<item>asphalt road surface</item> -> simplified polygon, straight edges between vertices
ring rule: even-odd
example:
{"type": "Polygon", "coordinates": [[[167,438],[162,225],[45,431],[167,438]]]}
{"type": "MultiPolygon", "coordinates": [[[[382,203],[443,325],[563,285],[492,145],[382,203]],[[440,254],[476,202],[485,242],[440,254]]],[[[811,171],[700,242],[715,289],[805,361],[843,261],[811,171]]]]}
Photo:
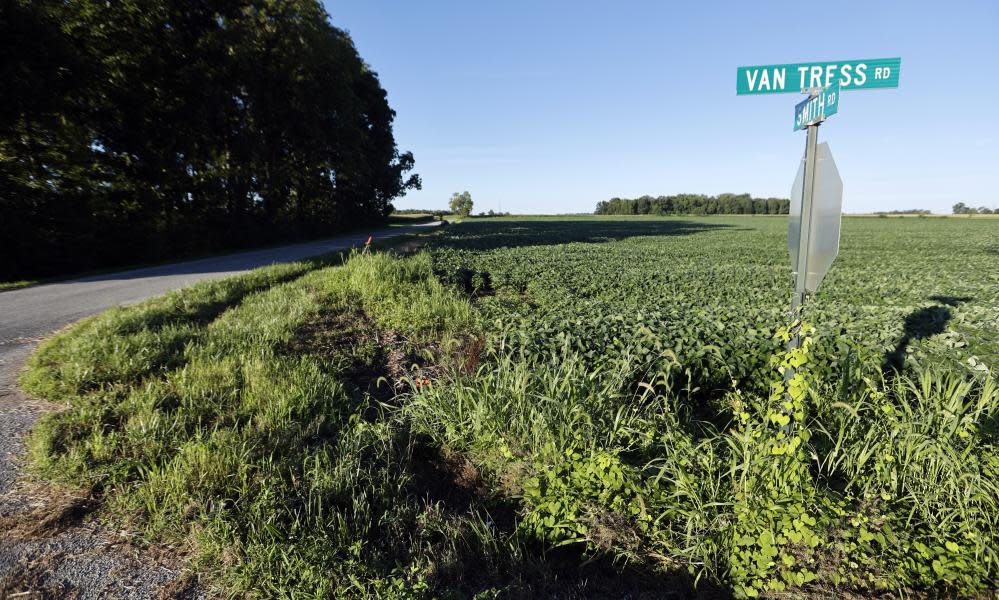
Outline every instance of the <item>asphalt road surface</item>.
{"type": "MultiPolygon", "coordinates": [[[[17,480],[24,449],[23,438],[36,420],[52,407],[23,395],[16,387],[17,376],[26,358],[41,339],[69,324],[117,305],[131,304],[203,280],[229,276],[272,264],[299,260],[364,244],[368,234],[354,234],[322,240],[81,278],[0,293],[0,521],[42,509],[45,501],[24,491],[17,480]]],[[[0,531],[0,598],[9,593],[32,592],[49,596],[76,595],[81,598],[152,598],[178,578],[179,572],[151,564],[132,550],[125,552],[96,524],[80,525],[48,537],[17,540],[0,531]]],[[[375,240],[423,230],[438,224],[429,223],[374,231],[375,240]]],[[[184,596],[197,597],[201,594],[193,590],[184,596]]]]}

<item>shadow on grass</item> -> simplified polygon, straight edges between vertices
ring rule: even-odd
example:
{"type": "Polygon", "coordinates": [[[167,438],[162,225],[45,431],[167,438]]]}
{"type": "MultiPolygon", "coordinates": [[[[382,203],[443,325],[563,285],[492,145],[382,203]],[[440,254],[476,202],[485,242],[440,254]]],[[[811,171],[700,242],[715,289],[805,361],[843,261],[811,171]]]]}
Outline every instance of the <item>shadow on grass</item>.
{"type": "Polygon", "coordinates": [[[434,247],[486,250],[501,248],[553,245],[577,242],[582,243],[603,243],[637,237],[662,237],[681,236],[722,229],[733,229],[730,224],[666,219],[658,220],[585,220],[557,219],[527,220],[465,221],[449,228],[429,244],[434,247]]]}
{"type": "Polygon", "coordinates": [[[893,350],[886,354],[882,367],[883,374],[889,379],[896,373],[903,369],[907,351],[911,343],[918,340],[925,339],[944,332],[947,324],[952,318],[953,314],[950,308],[972,301],[973,297],[963,296],[955,296],[936,295],[928,297],[939,305],[921,308],[907,315],[904,321],[903,334],[893,350]]]}

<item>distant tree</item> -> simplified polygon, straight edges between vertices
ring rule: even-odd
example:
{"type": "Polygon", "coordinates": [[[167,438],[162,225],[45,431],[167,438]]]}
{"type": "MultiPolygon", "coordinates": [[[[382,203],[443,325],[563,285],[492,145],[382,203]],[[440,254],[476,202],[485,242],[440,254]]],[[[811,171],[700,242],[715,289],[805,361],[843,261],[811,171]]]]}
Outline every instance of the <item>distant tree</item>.
{"type": "Polygon", "coordinates": [[[932,214],[931,210],[925,209],[904,209],[900,210],[884,211],[879,211],[873,214],[882,215],[916,215],[923,216],[932,214]]]}
{"type": "Polygon", "coordinates": [[[991,208],[983,206],[977,208],[965,205],[963,202],[959,202],[953,205],[952,210],[953,214],[957,215],[960,214],[970,215],[979,214],[999,214],[999,208],[991,208]]]}
{"type": "Polygon", "coordinates": [[[393,209],[392,214],[395,215],[427,214],[433,215],[434,214],[438,214],[442,212],[442,209],[436,208],[432,209],[424,208],[422,209],[417,208],[413,209],[393,209]]]}
{"type": "Polygon", "coordinates": [[[466,191],[462,193],[454,193],[449,201],[449,205],[451,212],[459,215],[465,217],[471,214],[473,207],[473,203],[472,198],[469,192],[466,191]]]}

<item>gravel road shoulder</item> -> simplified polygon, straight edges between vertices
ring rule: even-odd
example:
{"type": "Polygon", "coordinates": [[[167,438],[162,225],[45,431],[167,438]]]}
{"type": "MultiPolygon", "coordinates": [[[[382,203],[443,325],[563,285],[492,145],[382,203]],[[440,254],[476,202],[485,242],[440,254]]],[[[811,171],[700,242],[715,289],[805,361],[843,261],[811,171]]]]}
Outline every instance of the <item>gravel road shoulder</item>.
{"type": "Polygon", "coordinates": [[[144,599],[155,598],[195,598],[204,596],[194,587],[194,580],[177,559],[157,551],[132,544],[127,533],[109,530],[92,517],[86,498],[73,497],[72,492],[30,483],[18,478],[25,451],[24,437],[38,418],[47,412],[60,409],[57,405],[30,398],[16,388],[17,375],[24,361],[37,344],[33,339],[0,344],[0,598],[22,598],[28,600],[51,598],[84,600],[102,598],[144,599]]]}

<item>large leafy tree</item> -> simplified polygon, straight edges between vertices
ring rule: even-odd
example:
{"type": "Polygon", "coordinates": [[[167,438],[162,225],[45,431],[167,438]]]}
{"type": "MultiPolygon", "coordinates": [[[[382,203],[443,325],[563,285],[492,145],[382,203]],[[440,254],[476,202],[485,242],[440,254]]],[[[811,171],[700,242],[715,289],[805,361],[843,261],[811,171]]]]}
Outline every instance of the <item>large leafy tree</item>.
{"type": "Polygon", "coordinates": [[[452,213],[465,217],[472,213],[473,203],[471,195],[468,191],[465,191],[461,193],[454,192],[449,202],[449,207],[452,213]]]}
{"type": "Polygon", "coordinates": [[[398,153],[392,131],[394,116],[377,76],[359,56],[348,34],[334,26],[317,0],[73,0],[7,0],[0,5],[0,51],[4,52],[0,101],[6,108],[0,121],[0,231],[6,243],[0,246],[0,278],[42,275],[67,270],[331,232],[383,220],[391,210],[391,200],[420,185],[411,153],[398,153]]]}

